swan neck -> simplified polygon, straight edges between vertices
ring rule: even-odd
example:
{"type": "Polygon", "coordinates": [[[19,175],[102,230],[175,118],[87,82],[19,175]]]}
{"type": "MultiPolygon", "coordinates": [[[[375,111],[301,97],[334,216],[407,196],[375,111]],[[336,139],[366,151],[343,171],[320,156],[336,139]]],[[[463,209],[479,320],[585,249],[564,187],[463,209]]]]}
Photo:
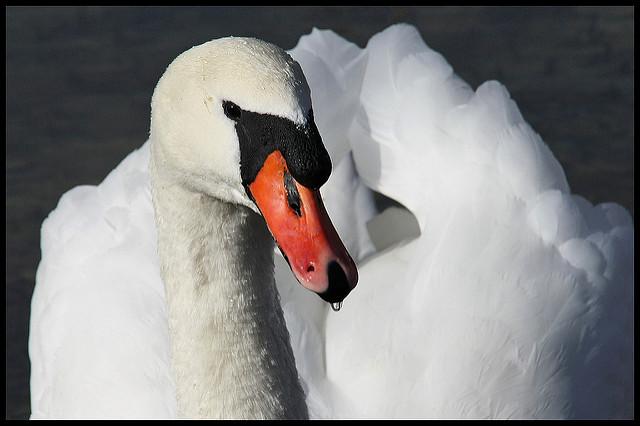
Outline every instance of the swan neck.
{"type": "Polygon", "coordinates": [[[299,381],[289,337],[275,284],[273,257],[274,244],[262,217],[245,207],[227,203],[197,192],[193,192],[177,184],[167,184],[155,174],[153,187],[161,267],[167,299],[173,370],[175,380],[179,415],[190,418],[304,418],[308,417],[304,394],[299,381]]]}

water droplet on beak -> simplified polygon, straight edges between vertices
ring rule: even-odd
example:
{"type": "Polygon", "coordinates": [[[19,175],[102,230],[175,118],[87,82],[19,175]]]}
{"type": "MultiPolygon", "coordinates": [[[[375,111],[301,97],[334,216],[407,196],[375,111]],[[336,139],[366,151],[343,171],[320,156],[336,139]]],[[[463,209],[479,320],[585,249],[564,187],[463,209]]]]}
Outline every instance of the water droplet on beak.
{"type": "Polygon", "coordinates": [[[336,312],[340,310],[342,306],[342,302],[337,302],[335,303],[331,303],[332,310],[336,312]]]}

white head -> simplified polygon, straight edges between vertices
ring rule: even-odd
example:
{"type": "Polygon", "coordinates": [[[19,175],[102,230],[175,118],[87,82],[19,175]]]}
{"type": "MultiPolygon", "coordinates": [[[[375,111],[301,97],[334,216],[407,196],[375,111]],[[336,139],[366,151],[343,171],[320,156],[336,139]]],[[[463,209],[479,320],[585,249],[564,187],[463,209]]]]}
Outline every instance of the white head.
{"type": "Polygon", "coordinates": [[[232,102],[244,110],[286,118],[301,127],[306,125],[311,107],[310,91],[300,65],[281,49],[258,39],[229,37],[211,41],[192,48],[179,55],[169,66],[159,81],[152,97],[151,131],[152,151],[155,161],[161,161],[166,172],[169,168],[177,179],[183,179],[182,183],[222,200],[241,204],[256,210],[255,206],[247,196],[241,182],[240,169],[240,149],[234,121],[225,116],[222,105],[225,100],[232,102]]]}
{"type": "Polygon", "coordinates": [[[268,227],[300,282],[330,302],[340,302],[357,283],[356,267],[334,229],[323,207],[318,189],[329,178],[331,162],[313,119],[310,91],[301,68],[286,52],[276,46],[256,39],[231,37],[211,41],[184,52],[171,63],[157,85],[152,99],[151,152],[155,173],[161,173],[166,182],[231,203],[243,205],[263,215],[268,227]]]}

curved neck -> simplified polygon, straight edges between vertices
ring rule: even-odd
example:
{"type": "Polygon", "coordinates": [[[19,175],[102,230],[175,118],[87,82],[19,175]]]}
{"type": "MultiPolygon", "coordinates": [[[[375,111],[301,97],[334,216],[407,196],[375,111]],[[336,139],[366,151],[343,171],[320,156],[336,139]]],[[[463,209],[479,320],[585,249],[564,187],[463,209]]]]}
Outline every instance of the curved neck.
{"type": "Polygon", "coordinates": [[[167,298],[173,369],[176,385],[179,416],[191,418],[304,418],[308,416],[304,394],[299,382],[293,354],[273,275],[273,242],[262,217],[245,207],[229,204],[166,182],[152,170],[153,197],[158,233],[158,243],[162,274],[167,298]]]}

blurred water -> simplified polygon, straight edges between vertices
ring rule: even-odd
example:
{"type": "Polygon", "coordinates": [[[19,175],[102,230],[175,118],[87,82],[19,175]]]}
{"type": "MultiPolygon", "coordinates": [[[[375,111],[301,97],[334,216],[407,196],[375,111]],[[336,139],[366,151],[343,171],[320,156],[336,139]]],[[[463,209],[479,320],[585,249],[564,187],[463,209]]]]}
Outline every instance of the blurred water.
{"type": "Polygon", "coordinates": [[[27,418],[29,414],[29,364],[27,350],[29,307],[39,255],[39,230],[41,222],[54,207],[62,193],[78,184],[98,184],[123,157],[147,139],[151,92],[164,69],[180,52],[210,39],[230,35],[259,37],[288,49],[314,27],[329,28],[361,46],[374,34],[396,22],[409,22],[417,27],[428,45],[443,54],[461,77],[473,86],[494,78],[507,86],[527,121],[539,132],[565,169],[572,190],[594,202],[617,201],[633,213],[634,8],[630,7],[585,8],[428,7],[179,7],[71,7],[6,8],[7,113],[6,176],[7,271],[6,276],[6,418],[27,418]]]}

